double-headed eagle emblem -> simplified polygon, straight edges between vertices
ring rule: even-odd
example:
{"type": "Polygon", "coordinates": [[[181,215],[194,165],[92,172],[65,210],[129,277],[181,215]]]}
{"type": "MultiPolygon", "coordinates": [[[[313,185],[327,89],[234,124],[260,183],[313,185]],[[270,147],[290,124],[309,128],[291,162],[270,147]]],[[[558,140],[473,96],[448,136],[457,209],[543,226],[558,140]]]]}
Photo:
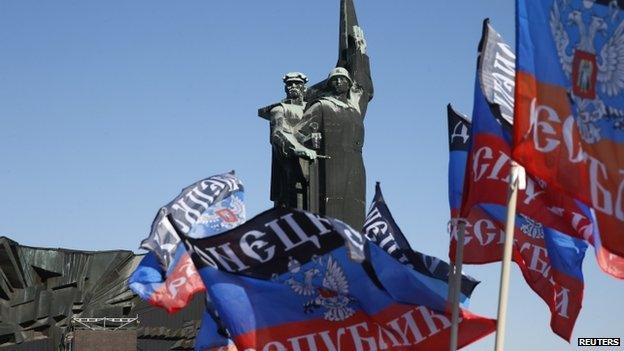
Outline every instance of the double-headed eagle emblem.
{"type": "Polygon", "coordinates": [[[281,281],[291,288],[294,293],[311,298],[303,304],[304,313],[311,313],[318,309],[322,308],[325,310],[323,314],[324,319],[330,321],[341,321],[350,317],[355,313],[355,309],[350,306],[355,300],[349,295],[349,283],[342,268],[332,256],[328,256],[327,258],[319,257],[312,258],[313,266],[303,271],[301,264],[296,260],[291,258],[288,265],[289,272],[286,279],[281,281]]]}
{"type": "Polygon", "coordinates": [[[612,121],[614,129],[624,130],[624,109],[620,95],[624,89],[624,27],[617,1],[612,1],[601,16],[593,7],[595,2],[591,0],[576,1],[566,0],[554,0],[550,15],[550,28],[563,72],[572,84],[569,94],[576,111],[576,119],[582,139],[587,143],[595,143],[602,139],[601,128],[605,118],[612,121]]]}
{"type": "Polygon", "coordinates": [[[234,228],[244,222],[245,216],[245,207],[242,199],[234,193],[232,195],[217,203],[207,208],[198,219],[196,223],[205,227],[204,230],[207,229],[215,233],[234,228]]]}

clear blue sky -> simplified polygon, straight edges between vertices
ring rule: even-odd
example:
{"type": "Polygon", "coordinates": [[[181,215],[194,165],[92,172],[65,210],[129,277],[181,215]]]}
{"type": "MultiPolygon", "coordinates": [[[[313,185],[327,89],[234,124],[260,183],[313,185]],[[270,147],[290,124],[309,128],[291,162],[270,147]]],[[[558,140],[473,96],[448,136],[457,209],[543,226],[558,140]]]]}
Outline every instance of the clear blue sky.
{"type": "MultiPolygon", "coordinates": [[[[0,233],[26,245],[86,249],[137,249],[140,240],[146,236],[156,211],[187,185],[209,175],[235,169],[246,185],[248,211],[251,216],[269,207],[270,152],[267,122],[255,116],[257,108],[283,98],[281,75],[290,70],[304,71],[314,83],[324,78],[337,59],[338,0],[300,1],[228,1],[66,0],[60,1],[2,0],[0,6],[0,233]]],[[[446,103],[450,102],[466,114],[471,114],[477,46],[483,18],[490,17],[495,28],[513,45],[514,37],[514,1],[487,0],[472,1],[356,0],[359,21],[366,34],[376,92],[367,114],[365,152],[369,201],[375,181],[379,179],[392,212],[415,249],[441,257],[447,257],[448,236],[446,103]]],[[[584,304],[570,345],[550,332],[548,307],[527,286],[517,268],[512,271],[507,350],[577,350],[576,337],[624,336],[624,304],[621,299],[624,283],[608,277],[597,269],[593,251],[588,251],[584,266],[586,285],[584,304]]],[[[474,292],[472,312],[495,317],[500,264],[468,266],[464,270],[484,281],[474,292]]],[[[495,339],[491,335],[466,350],[491,350],[495,339]]]]}

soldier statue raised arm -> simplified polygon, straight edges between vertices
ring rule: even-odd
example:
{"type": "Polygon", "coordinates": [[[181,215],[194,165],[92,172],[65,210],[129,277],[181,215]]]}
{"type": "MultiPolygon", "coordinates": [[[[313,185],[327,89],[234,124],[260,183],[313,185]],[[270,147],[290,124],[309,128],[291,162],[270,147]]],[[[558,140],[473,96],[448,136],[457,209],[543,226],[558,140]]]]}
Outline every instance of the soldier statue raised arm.
{"type": "Polygon", "coordinates": [[[365,212],[366,176],[362,153],[364,138],[364,119],[368,104],[373,95],[373,88],[368,57],[366,53],[366,44],[362,30],[358,25],[352,0],[341,0],[341,15],[339,49],[339,59],[336,68],[332,69],[324,83],[325,93],[315,99],[310,101],[299,124],[296,128],[299,140],[326,157],[316,160],[310,181],[317,186],[309,191],[312,211],[343,220],[358,231],[364,225],[365,212]]]}
{"type": "Polygon", "coordinates": [[[362,29],[358,25],[352,0],[340,0],[339,58],[337,65],[330,73],[327,79],[312,86],[305,94],[289,103],[285,102],[259,110],[260,115],[271,120],[271,140],[273,147],[273,166],[271,196],[276,205],[300,208],[343,220],[358,231],[363,227],[365,214],[366,177],[362,154],[364,135],[364,117],[373,92],[369,61],[362,29]]]}

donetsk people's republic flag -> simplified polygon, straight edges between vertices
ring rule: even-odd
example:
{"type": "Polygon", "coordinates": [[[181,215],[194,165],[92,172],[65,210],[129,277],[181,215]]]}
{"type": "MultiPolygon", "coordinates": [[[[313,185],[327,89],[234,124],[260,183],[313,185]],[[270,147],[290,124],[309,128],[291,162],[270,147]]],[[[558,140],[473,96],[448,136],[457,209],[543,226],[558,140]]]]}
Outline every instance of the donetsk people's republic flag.
{"type": "Polygon", "coordinates": [[[624,161],[624,16],[622,1],[548,0],[517,0],[517,66],[513,157],[530,172],[550,186],[555,187],[584,202],[595,210],[602,246],[613,254],[624,256],[624,161]]]}
{"type": "MultiPolygon", "coordinates": [[[[446,283],[413,270],[395,259],[360,233],[340,221],[293,209],[275,208],[264,212],[240,226],[222,234],[202,239],[182,238],[207,288],[208,293],[222,321],[240,350],[420,350],[441,349],[447,347],[450,333],[450,316],[444,313],[448,287],[446,283]]],[[[459,328],[459,345],[464,346],[492,332],[495,328],[495,321],[463,312],[459,328]]]]}

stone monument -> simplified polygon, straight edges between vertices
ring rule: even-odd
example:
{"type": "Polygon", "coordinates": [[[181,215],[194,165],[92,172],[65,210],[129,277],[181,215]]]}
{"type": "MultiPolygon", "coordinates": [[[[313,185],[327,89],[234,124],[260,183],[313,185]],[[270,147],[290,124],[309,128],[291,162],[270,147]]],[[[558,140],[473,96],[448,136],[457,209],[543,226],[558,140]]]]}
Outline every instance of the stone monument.
{"type": "Polygon", "coordinates": [[[297,106],[305,106],[299,116],[300,108],[285,107],[286,101],[259,109],[259,116],[271,120],[271,143],[273,147],[273,160],[271,189],[271,198],[276,206],[296,207],[343,220],[357,230],[361,229],[364,222],[366,185],[365,170],[362,155],[364,136],[364,119],[368,104],[373,96],[373,87],[363,31],[358,25],[353,0],[340,0],[339,58],[337,63],[326,79],[309,88],[297,106]],[[289,110],[296,111],[290,121],[299,121],[282,129],[278,112],[289,110]]]}

